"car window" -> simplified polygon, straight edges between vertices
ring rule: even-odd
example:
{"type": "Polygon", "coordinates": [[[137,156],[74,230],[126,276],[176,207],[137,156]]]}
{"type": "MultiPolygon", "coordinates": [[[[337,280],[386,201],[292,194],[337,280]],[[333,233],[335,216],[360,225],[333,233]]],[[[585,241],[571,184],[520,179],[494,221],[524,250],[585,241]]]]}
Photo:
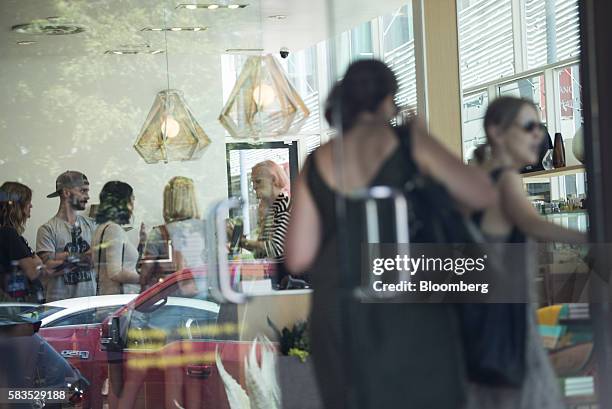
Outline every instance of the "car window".
{"type": "MultiPolygon", "coordinates": [[[[127,333],[127,347],[134,349],[154,349],[175,341],[189,339],[214,339],[216,334],[219,305],[213,302],[201,299],[196,296],[192,297],[173,296],[160,297],[156,303],[149,303],[146,308],[135,309],[132,313],[127,333]]],[[[175,291],[171,291],[166,294],[180,294],[175,291]]]]}
{"type": "Polygon", "coordinates": [[[120,308],[120,304],[115,306],[109,306],[92,308],[60,318],[45,325],[45,328],[74,325],[84,325],[99,324],[113,312],[120,308]]]}
{"type": "Polygon", "coordinates": [[[26,318],[32,319],[41,320],[49,316],[65,309],[64,307],[62,307],[41,305],[30,309],[20,314],[22,316],[26,318]]]}

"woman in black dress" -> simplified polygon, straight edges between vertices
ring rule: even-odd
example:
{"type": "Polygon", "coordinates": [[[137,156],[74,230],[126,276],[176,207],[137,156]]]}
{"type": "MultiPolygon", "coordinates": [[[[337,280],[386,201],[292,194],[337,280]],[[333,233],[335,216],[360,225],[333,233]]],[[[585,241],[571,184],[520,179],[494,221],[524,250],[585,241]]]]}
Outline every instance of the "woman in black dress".
{"type": "Polygon", "coordinates": [[[341,127],[343,158],[334,158],[333,142],[323,145],[309,157],[297,181],[293,196],[294,206],[286,244],[286,265],[294,273],[309,271],[314,289],[311,316],[311,331],[313,355],[318,382],[325,405],[329,408],[386,408],[405,407],[441,409],[460,407],[465,397],[464,370],[455,312],[448,304],[364,303],[355,298],[352,290],[360,284],[362,234],[364,222],[359,205],[347,198],[350,193],[369,186],[382,185],[400,188],[411,178],[410,169],[430,177],[446,188],[451,196],[466,209],[479,209],[494,203],[496,195],[486,174],[476,168],[466,166],[426,132],[417,120],[399,130],[389,125],[397,110],[393,100],[398,84],[391,70],[380,61],[364,60],[352,64],[343,79],[330,94],[329,109],[325,116],[335,128],[341,127]],[[344,199],[346,217],[338,218],[337,197],[344,199]],[[332,110],[340,111],[341,124],[333,120],[332,110]],[[348,281],[342,271],[355,272],[348,281]],[[339,236],[339,227],[346,233],[339,236]]]}

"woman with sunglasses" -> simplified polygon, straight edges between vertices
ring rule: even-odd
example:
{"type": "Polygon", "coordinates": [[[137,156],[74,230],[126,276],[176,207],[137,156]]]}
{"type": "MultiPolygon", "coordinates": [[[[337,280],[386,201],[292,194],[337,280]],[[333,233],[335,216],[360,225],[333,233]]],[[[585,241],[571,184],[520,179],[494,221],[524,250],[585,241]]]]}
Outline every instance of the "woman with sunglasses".
{"type": "MultiPolygon", "coordinates": [[[[479,147],[475,155],[479,162],[479,166],[489,174],[499,194],[500,200],[487,208],[474,214],[473,219],[492,249],[503,250],[498,253],[504,260],[504,271],[510,274],[523,274],[529,284],[535,266],[524,245],[530,238],[545,242],[586,243],[586,234],[547,222],[533,207],[526,194],[520,172],[525,166],[535,164],[539,159],[539,151],[545,132],[536,106],[530,101],[512,97],[502,97],[493,101],[488,108],[483,122],[488,144],[479,147]]],[[[548,409],[564,407],[558,387],[556,378],[540,339],[534,310],[530,303],[499,304],[487,304],[489,313],[503,314],[507,319],[497,325],[513,325],[513,334],[519,331],[523,334],[518,338],[524,340],[524,373],[520,387],[485,384],[475,381],[468,384],[468,401],[464,409],[535,407],[548,409]]],[[[526,289],[525,300],[530,300],[530,290],[526,289]]]]}
{"type": "Polygon", "coordinates": [[[538,161],[540,146],[544,136],[544,125],[540,122],[538,108],[530,101],[513,97],[500,97],[489,105],[484,120],[484,125],[487,143],[479,148],[476,157],[480,158],[479,166],[490,174],[498,190],[500,200],[485,211],[478,213],[474,218],[485,234],[501,237],[505,237],[506,242],[523,242],[518,235],[523,235],[541,241],[572,243],[586,243],[586,235],[577,231],[565,228],[547,221],[538,213],[526,196],[520,171],[526,166],[534,164],[538,161]]]}

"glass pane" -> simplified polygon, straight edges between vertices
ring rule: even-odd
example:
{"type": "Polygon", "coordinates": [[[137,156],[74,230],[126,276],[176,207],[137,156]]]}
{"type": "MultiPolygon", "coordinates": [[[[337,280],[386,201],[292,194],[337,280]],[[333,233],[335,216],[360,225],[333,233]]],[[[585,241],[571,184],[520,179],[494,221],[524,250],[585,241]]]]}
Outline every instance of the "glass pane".
{"type": "Polygon", "coordinates": [[[572,57],[578,56],[580,51],[578,5],[578,0],[526,0],[525,5],[526,39],[527,68],[533,68],[557,62],[572,57]]]}
{"type": "Polygon", "coordinates": [[[527,99],[533,101],[540,111],[540,117],[542,122],[546,123],[546,101],[545,94],[544,75],[534,77],[521,79],[513,82],[502,85],[498,87],[500,95],[504,95],[527,99]]]}
{"type": "Polygon", "coordinates": [[[320,140],[321,124],[319,86],[319,82],[317,64],[317,46],[315,45],[306,49],[291,53],[287,59],[281,60],[281,64],[285,67],[289,80],[296,89],[310,112],[309,116],[301,127],[299,133],[303,135],[309,135],[308,140],[316,144],[315,147],[319,145],[320,140]]]}
{"type": "Polygon", "coordinates": [[[559,91],[559,98],[556,102],[558,105],[560,121],[561,126],[560,131],[565,139],[569,139],[573,138],[577,130],[582,127],[583,118],[582,109],[581,89],[582,89],[579,66],[575,65],[570,67],[564,68],[559,70],[555,73],[559,91]]]}
{"type": "Polygon", "coordinates": [[[396,98],[396,104],[401,108],[410,108],[416,110],[417,103],[416,82],[416,68],[414,42],[413,26],[412,5],[408,4],[398,9],[391,14],[385,15],[381,18],[382,28],[383,59],[394,72],[397,77],[399,85],[399,89],[396,98]]]}
{"type": "Polygon", "coordinates": [[[460,65],[462,85],[464,89],[506,76],[515,74],[511,0],[481,0],[479,1],[471,1],[463,7],[459,7],[458,21],[460,65]]]}
{"type": "Polygon", "coordinates": [[[488,93],[484,91],[477,94],[473,94],[468,96],[464,96],[463,101],[463,152],[464,162],[473,159],[473,151],[480,145],[486,142],[486,138],[483,123],[484,118],[488,104],[488,93]]]}
{"type": "MultiPolygon", "coordinates": [[[[262,209],[260,205],[261,198],[255,190],[253,171],[257,165],[269,160],[280,166],[289,181],[297,177],[296,149],[295,145],[286,145],[282,143],[268,143],[261,146],[250,146],[246,144],[228,144],[229,162],[229,191],[230,197],[241,197],[242,206],[240,211],[236,210],[231,213],[232,217],[240,221],[244,227],[243,232],[248,239],[254,240],[261,234],[264,226],[262,217],[266,215],[261,213],[262,209]]],[[[263,258],[255,252],[243,248],[240,253],[240,257],[254,258],[263,258]]],[[[286,193],[291,195],[291,186],[287,185],[286,193]]]]}
{"type": "Polygon", "coordinates": [[[372,26],[370,20],[351,30],[351,59],[353,60],[372,58],[374,57],[372,39],[372,26]]]}

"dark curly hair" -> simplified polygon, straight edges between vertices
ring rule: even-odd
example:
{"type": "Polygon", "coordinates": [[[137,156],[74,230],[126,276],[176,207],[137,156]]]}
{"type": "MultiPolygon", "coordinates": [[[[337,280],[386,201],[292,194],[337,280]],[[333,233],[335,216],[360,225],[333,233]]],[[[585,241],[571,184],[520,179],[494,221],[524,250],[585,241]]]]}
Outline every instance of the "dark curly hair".
{"type": "Polygon", "coordinates": [[[105,184],[100,193],[100,204],[96,214],[96,223],[101,224],[110,221],[121,225],[130,223],[131,212],[128,205],[132,199],[133,189],[129,184],[119,181],[110,181],[105,184]]]}

